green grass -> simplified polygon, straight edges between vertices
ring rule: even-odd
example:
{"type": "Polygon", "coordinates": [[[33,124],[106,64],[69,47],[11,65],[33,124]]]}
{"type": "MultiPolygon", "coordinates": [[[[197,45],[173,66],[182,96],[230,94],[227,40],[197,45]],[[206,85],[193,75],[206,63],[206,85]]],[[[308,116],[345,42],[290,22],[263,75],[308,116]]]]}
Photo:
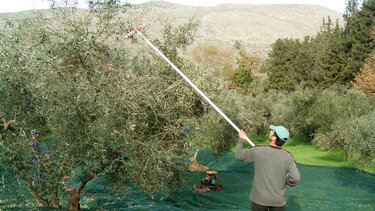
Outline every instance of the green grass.
{"type": "MultiPolygon", "coordinates": [[[[357,165],[352,162],[347,160],[345,153],[341,150],[337,149],[326,151],[322,151],[320,150],[310,142],[306,141],[293,139],[289,139],[282,148],[292,153],[297,163],[308,165],[326,166],[341,167],[352,167],[367,171],[371,173],[375,173],[375,164],[372,164],[365,168],[357,165]]],[[[253,136],[249,138],[257,145],[269,145],[269,140],[264,137],[253,136]]],[[[234,152],[235,148],[234,144],[230,150],[234,152]]],[[[245,148],[250,146],[250,144],[246,143],[245,148]]]]}

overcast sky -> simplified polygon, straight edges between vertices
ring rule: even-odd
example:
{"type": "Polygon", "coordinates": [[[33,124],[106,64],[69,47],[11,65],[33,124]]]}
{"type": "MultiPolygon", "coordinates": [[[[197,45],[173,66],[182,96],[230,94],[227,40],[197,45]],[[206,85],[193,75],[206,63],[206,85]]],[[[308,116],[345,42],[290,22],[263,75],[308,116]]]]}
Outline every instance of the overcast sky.
{"type": "MultiPolygon", "coordinates": [[[[214,6],[218,4],[227,3],[257,4],[305,4],[320,5],[337,11],[343,13],[345,9],[345,4],[346,0],[169,0],[167,1],[186,5],[201,6],[214,6]]],[[[5,12],[15,12],[34,9],[44,9],[49,8],[48,0],[0,0],[0,13],[5,12]]],[[[150,0],[120,0],[123,2],[129,2],[133,4],[144,3],[150,0]]],[[[81,6],[84,7],[87,0],[77,0],[81,2],[81,6]]]]}

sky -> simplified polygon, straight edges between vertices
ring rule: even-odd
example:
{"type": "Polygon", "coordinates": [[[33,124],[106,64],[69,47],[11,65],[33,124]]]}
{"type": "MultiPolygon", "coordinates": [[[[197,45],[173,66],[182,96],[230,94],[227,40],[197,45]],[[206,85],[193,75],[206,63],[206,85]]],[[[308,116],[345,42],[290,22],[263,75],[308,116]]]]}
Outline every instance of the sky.
{"type": "MultiPolygon", "coordinates": [[[[180,4],[196,6],[213,6],[224,3],[230,3],[253,4],[303,4],[320,5],[339,12],[344,13],[346,0],[167,0],[167,1],[180,4]]],[[[48,0],[0,0],[0,13],[7,12],[15,12],[34,9],[45,9],[49,8],[49,4],[48,0]]],[[[123,2],[128,2],[134,4],[143,3],[150,0],[120,0],[123,2]]],[[[81,3],[79,7],[85,7],[87,0],[77,0],[81,3]]]]}

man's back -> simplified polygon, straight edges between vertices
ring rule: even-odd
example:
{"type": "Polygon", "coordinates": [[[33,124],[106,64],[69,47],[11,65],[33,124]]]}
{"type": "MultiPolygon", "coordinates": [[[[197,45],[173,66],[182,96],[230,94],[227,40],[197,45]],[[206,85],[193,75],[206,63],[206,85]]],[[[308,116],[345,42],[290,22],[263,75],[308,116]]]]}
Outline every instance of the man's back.
{"type": "Polygon", "coordinates": [[[250,199],[257,204],[271,206],[284,206],[286,203],[284,195],[287,181],[287,175],[291,177],[295,182],[299,182],[300,176],[294,158],[289,152],[280,148],[269,146],[258,146],[248,149],[243,149],[243,142],[238,142],[236,146],[236,159],[240,160],[247,163],[251,163],[254,162],[254,177],[252,189],[250,196],[250,199]]]}

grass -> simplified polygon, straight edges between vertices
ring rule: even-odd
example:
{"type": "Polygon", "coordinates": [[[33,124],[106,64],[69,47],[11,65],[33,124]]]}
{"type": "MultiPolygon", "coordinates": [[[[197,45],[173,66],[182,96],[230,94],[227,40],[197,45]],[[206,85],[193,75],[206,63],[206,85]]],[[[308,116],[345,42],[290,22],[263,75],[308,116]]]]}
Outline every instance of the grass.
{"type": "MultiPolygon", "coordinates": [[[[367,167],[363,167],[359,166],[352,162],[347,160],[344,151],[337,149],[326,151],[322,151],[320,150],[310,142],[306,141],[293,139],[289,139],[282,148],[292,153],[297,163],[308,165],[326,166],[341,167],[352,167],[367,171],[371,173],[375,173],[375,164],[371,164],[367,167]]],[[[249,138],[257,145],[269,145],[269,140],[264,137],[253,136],[249,138]]],[[[250,147],[250,144],[246,143],[244,148],[250,147]]],[[[230,150],[234,152],[235,148],[234,144],[230,150]]]]}

